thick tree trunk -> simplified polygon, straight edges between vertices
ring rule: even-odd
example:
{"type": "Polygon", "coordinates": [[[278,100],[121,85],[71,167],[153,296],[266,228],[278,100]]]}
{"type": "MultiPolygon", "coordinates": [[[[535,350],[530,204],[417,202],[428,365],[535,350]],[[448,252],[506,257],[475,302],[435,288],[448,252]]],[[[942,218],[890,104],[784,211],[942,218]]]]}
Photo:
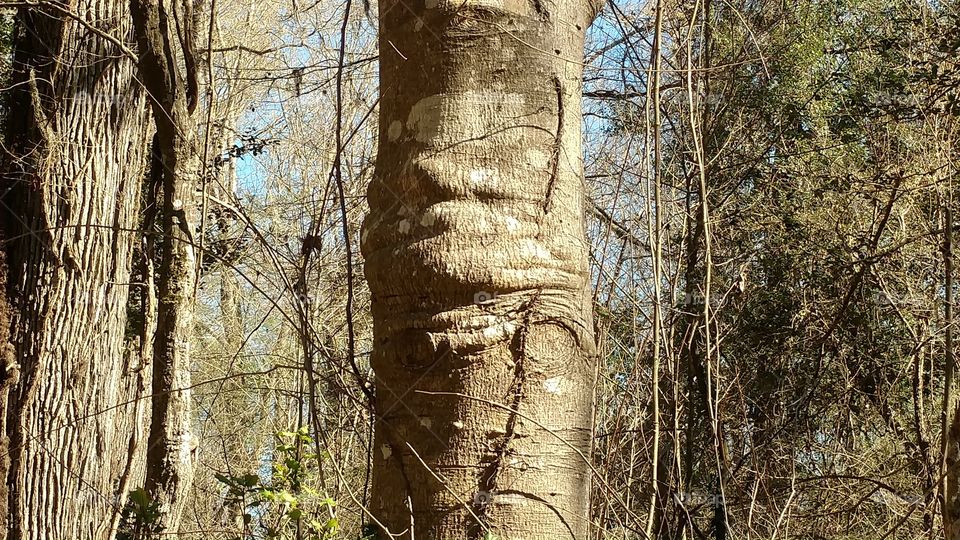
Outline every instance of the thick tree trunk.
{"type": "Polygon", "coordinates": [[[5,162],[3,210],[8,245],[11,300],[13,304],[12,339],[20,382],[9,387],[3,414],[9,442],[9,462],[4,469],[7,492],[0,504],[0,513],[8,521],[0,536],[12,539],[108,539],[117,522],[126,484],[140,481],[143,473],[142,447],[145,436],[142,395],[145,375],[137,355],[125,352],[126,313],[141,188],[146,161],[147,135],[142,128],[149,117],[144,93],[134,79],[134,62],[116,42],[131,37],[126,3],[112,0],[90,0],[79,13],[71,2],[21,11],[15,62],[15,82],[5,162]],[[108,39],[63,13],[70,10],[115,39],[108,39]]]}
{"type": "Polygon", "coordinates": [[[581,62],[584,33],[600,6],[586,1],[528,2],[428,0],[414,3],[380,2],[381,122],[377,175],[368,192],[371,209],[361,238],[373,300],[375,342],[372,363],[376,373],[377,425],[372,508],[375,519],[401,538],[452,539],[477,538],[521,539],[587,538],[589,527],[589,466],[596,359],[588,278],[588,245],[585,239],[581,137],[581,62]]]}

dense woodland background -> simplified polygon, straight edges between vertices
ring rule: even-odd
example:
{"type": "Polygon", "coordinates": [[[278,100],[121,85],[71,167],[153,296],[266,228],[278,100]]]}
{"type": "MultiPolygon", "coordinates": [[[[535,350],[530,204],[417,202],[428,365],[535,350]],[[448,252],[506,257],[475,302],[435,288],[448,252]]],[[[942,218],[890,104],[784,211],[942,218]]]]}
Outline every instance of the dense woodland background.
{"type": "MultiPolygon", "coordinates": [[[[592,509],[593,538],[880,539],[944,538],[938,488],[942,480],[945,390],[952,386],[947,313],[950,213],[960,213],[953,187],[960,106],[960,10],[952,3],[905,0],[620,0],[609,2],[588,33],[584,82],[584,143],[596,329],[600,351],[592,509]]],[[[198,132],[203,164],[202,248],[189,369],[197,465],[179,531],[183,538],[359,538],[368,533],[361,508],[370,500],[371,418],[365,388],[371,339],[369,298],[357,245],[377,146],[377,8],[350,2],[217,0],[199,13],[198,132]],[[341,124],[342,149],[331,133],[341,124]]],[[[120,491],[82,486],[60,505],[115,508],[121,536],[143,538],[150,507],[131,484],[120,491]]],[[[125,354],[137,356],[149,295],[141,240],[131,240],[136,252],[123,339],[125,354]]],[[[10,77],[14,42],[24,39],[13,8],[52,18],[63,14],[54,9],[21,1],[7,8],[0,23],[1,77],[10,77]]],[[[157,232],[145,177],[133,234],[141,239],[157,232]]],[[[109,108],[124,104],[122,96],[80,92],[70,96],[109,108]]],[[[19,114],[8,100],[2,113],[9,118],[19,114]]],[[[69,9],[87,21],[81,1],[69,9]]]]}

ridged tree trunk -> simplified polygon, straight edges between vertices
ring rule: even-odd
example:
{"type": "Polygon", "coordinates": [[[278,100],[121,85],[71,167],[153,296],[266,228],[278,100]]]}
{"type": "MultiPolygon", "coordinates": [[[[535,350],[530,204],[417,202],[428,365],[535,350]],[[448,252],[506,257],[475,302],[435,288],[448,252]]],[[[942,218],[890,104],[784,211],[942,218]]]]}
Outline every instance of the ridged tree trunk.
{"type": "Polygon", "coordinates": [[[581,123],[581,87],[583,35],[601,5],[581,0],[506,2],[498,0],[431,0],[410,2],[380,2],[380,138],[376,174],[368,194],[371,212],[360,235],[372,294],[375,340],[372,362],[376,375],[376,431],[372,510],[377,521],[402,539],[533,539],[588,538],[593,395],[597,367],[588,279],[588,245],[585,235],[581,123]]]}
{"type": "Polygon", "coordinates": [[[146,490],[160,512],[156,525],[162,534],[176,534],[193,479],[198,442],[192,431],[192,411],[190,356],[198,262],[197,249],[199,244],[197,190],[202,184],[200,179],[203,172],[193,116],[198,101],[195,57],[193,51],[196,23],[193,0],[178,1],[176,6],[157,0],[132,0],[131,5],[143,84],[149,90],[157,133],[154,165],[161,168],[153,175],[161,184],[161,261],[156,273],[158,289],[156,331],[153,349],[152,419],[147,451],[146,490]],[[185,75],[181,70],[180,61],[187,67],[185,75]]]}
{"type": "Polygon", "coordinates": [[[131,27],[125,1],[91,0],[80,5],[69,1],[20,11],[15,60],[15,80],[5,155],[2,205],[9,258],[9,287],[13,311],[12,337],[19,380],[7,389],[4,417],[10,457],[3,471],[7,494],[0,502],[0,513],[7,521],[0,537],[19,540],[76,540],[112,538],[127,487],[141,482],[144,468],[144,385],[149,379],[134,345],[125,341],[133,248],[138,240],[139,195],[146,164],[148,110],[144,93],[134,78],[134,62],[118,42],[129,41],[131,27]],[[65,9],[84,19],[84,25],[64,13],[65,9]]]}

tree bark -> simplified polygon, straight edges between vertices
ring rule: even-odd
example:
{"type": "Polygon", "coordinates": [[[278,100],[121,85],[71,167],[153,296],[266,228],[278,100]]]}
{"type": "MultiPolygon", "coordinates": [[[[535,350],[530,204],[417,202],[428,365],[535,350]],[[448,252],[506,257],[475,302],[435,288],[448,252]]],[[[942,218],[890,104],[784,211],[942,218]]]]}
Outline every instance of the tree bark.
{"type": "Polygon", "coordinates": [[[143,125],[149,118],[144,92],[134,79],[134,63],[121,44],[131,36],[126,3],[112,0],[90,0],[77,15],[83,23],[64,13],[75,9],[70,3],[20,10],[7,139],[2,203],[9,264],[12,323],[13,364],[5,369],[20,376],[6,381],[0,399],[10,458],[0,466],[7,492],[0,500],[0,515],[6,520],[0,538],[50,540],[111,539],[123,502],[125,483],[142,479],[143,401],[144,375],[137,355],[126,353],[127,302],[147,144],[143,125]],[[108,28],[113,40],[90,28],[108,28]]]}
{"type": "Polygon", "coordinates": [[[162,184],[161,228],[162,232],[161,260],[156,276],[158,287],[156,333],[153,349],[153,387],[152,419],[147,452],[146,490],[159,511],[158,528],[165,534],[176,533],[194,475],[198,442],[192,432],[190,354],[197,276],[198,210],[195,192],[201,185],[200,176],[203,172],[193,117],[198,97],[194,50],[196,21],[192,0],[181,2],[173,15],[159,0],[132,0],[131,7],[139,55],[140,75],[149,92],[157,131],[158,166],[162,169],[155,174],[162,184]],[[181,59],[187,72],[181,72],[181,59]]]}
{"type": "Polygon", "coordinates": [[[941,484],[941,500],[943,516],[944,538],[948,540],[960,540],[960,473],[957,468],[960,463],[960,398],[957,394],[960,386],[958,382],[958,372],[953,347],[953,267],[954,245],[953,239],[952,192],[945,200],[943,249],[944,269],[944,289],[945,293],[944,314],[945,387],[943,400],[941,466],[944,475],[941,484]]]}
{"type": "Polygon", "coordinates": [[[376,375],[376,428],[372,512],[378,523],[400,538],[456,539],[473,538],[526,539],[587,538],[589,528],[590,458],[596,361],[585,233],[580,98],[584,33],[601,5],[581,0],[517,2],[429,0],[411,3],[385,1],[380,4],[381,114],[376,176],[367,193],[371,209],[360,237],[372,296],[375,340],[372,362],[376,375]]]}

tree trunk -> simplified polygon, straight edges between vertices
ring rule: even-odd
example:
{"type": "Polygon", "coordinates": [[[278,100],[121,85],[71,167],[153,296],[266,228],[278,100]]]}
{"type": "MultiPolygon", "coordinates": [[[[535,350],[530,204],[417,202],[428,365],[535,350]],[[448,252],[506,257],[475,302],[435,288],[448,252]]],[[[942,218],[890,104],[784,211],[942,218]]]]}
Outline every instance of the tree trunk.
{"type": "Polygon", "coordinates": [[[372,511],[379,524],[401,538],[452,539],[476,538],[525,539],[587,538],[589,528],[590,458],[596,358],[588,277],[588,245],[585,239],[580,97],[584,32],[601,6],[586,1],[524,2],[426,0],[426,4],[380,3],[380,138],[376,177],[367,194],[371,209],[361,236],[373,306],[377,412],[372,511]]]}
{"type": "Polygon", "coordinates": [[[960,403],[958,373],[953,347],[953,265],[954,245],[953,238],[952,193],[948,193],[945,203],[943,251],[945,300],[944,304],[945,366],[942,429],[942,458],[941,467],[944,475],[941,485],[941,500],[943,516],[944,538],[948,540],[960,540],[960,473],[957,468],[960,463],[960,403]]]}
{"type": "Polygon", "coordinates": [[[159,0],[132,0],[131,6],[138,48],[140,73],[150,95],[157,131],[157,165],[163,169],[154,175],[162,184],[161,228],[162,232],[161,260],[156,277],[158,287],[156,333],[153,350],[153,387],[152,419],[147,452],[146,491],[159,510],[158,527],[163,534],[176,534],[194,474],[198,442],[192,432],[190,354],[197,277],[198,211],[195,192],[201,185],[200,176],[203,172],[193,116],[198,98],[194,50],[196,22],[192,0],[182,1],[172,14],[159,0]],[[181,59],[186,69],[185,77],[180,68],[181,59]]]}
{"type": "Polygon", "coordinates": [[[149,118],[144,92],[134,79],[134,63],[119,43],[131,37],[126,3],[112,0],[90,0],[77,15],[87,22],[82,25],[63,11],[75,9],[70,3],[21,10],[15,58],[15,78],[5,162],[3,209],[8,248],[15,370],[20,372],[19,381],[8,387],[4,411],[5,435],[9,437],[9,461],[3,469],[7,495],[0,500],[0,513],[7,521],[0,538],[49,540],[104,539],[112,537],[128,482],[143,478],[142,442],[145,438],[142,400],[144,377],[138,355],[124,351],[128,294],[147,144],[143,125],[149,118]],[[91,31],[88,26],[110,31],[91,31]]]}

